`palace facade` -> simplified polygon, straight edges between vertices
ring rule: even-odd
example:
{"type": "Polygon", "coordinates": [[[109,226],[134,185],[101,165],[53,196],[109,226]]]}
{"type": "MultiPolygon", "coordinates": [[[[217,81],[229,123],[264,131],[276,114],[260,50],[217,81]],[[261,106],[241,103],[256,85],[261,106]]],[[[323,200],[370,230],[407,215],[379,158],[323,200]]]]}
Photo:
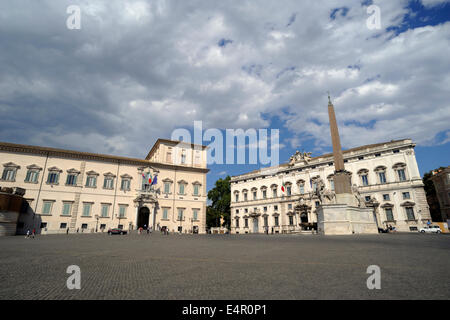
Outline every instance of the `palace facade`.
{"type": "MultiPolygon", "coordinates": [[[[291,157],[290,162],[276,167],[271,167],[232,177],[231,182],[231,233],[293,233],[317,227],[317,218],[316,209],[321,203],[320,195],[316,190],[317,186],[325,184],[324,195],[333,194],[334,186],[333,177],[334,171],[333,154],[327,154],[312,158],[309,153],[298,152],[291,157]]],[[[345,170],[351,172],[351,183],[358,191],[366,206],[373,208],[374,216],[379,228],[394,227],[399,231],[416,231],[431,219],[422,181],[414,153],[415,144],[409,139],[406,139],[358,147],[343,151],[345,170]]]]}
{"type": "Polygon", "coordinates": [[[0,143],[0,163],[2,171],[0,185],[1,190],[20,188],[25,189],[25,203],[21,211],[17,225],[17,233],[21,234],[34,228],[41,233],[105,232],[110,228],[120,228],[130,230],[146,226],[156,229],[166,227],[171,231],[186,233],[204,233],[206,225],[206,178],[207,172],[206,147],[172,140],[158,139],[145,159],[132,158],[10,143],[0,143]]]}

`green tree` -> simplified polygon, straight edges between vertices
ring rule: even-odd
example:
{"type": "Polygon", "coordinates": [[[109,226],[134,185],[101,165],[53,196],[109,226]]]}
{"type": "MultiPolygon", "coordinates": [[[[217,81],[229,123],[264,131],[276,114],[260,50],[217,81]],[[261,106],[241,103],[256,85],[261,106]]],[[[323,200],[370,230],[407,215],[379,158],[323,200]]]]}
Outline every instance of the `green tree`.
{"type": "Polygon", "coordinates": [[[229,228],[230,224],[230,205],[231,197],[230,176],[228,176],[224,179],[218,179],[215,183],[215,187],[208,192],[208,198],[211,202],[211,205],[207,209],[207,227],[218,227],[220,224],[220,218],[221,216],[225,219],[222,225],[229,228]]]}

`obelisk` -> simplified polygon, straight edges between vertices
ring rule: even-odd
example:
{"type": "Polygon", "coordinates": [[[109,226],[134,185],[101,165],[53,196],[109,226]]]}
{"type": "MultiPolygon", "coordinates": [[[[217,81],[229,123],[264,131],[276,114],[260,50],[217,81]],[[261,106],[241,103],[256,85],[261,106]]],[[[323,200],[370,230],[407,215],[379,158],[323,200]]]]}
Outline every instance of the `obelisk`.
{"type": "Polygon", "coordinates": [[[334,183],[334,187],[336,195],[343,194],[352,194],[351,186],[350,177],[349,173],[345,171],[343,156],[337,123],[334,108],[329,95],[328,96],[329,101],[328,104],[328,112],[329,116],[330,128],[333,150],[334,164],[335,168],[334,183]]]}
{"type": "Polygon", "coordinates": [[[364,234],[366,233],[373,234],[379,233],[374,218],[372,209],[360,206],[360,202],[352,192],[351,179],[351,173],[345,170],[343,155],[334,108],[329,95],[328,96],[329,100],[328,105],[328,109],[333,150],[334,164],[335,166],[334,181],[335,201],[330,203],[322,203],[316,208],[317,218],[318,233],[326,235],[346,235],[359,233],[364,234]]]}

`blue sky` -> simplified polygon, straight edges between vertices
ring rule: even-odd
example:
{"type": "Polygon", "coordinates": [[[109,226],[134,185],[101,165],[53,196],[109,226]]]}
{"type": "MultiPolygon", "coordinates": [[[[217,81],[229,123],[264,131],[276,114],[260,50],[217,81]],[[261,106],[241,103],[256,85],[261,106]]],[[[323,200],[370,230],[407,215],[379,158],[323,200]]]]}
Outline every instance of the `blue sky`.
{"type": "MultiPolygon", "coordinates": [[[[202,121],[204,129],[280,129],[280,161],[285,162],[296,150],[312,152],[314,156],[331,151],[327,109],[327,91],[331,94],[336,109],[343,149],[395,139],[410,138],[417,144],[416,155],[421,173],[450,163],[450,58],[450,0],[371,0],[325,1],[271,0],[222,2],[201,0],[180,1],[170,0],[106,0],[90,1],[18,0],[0,3],[0,41],[2,48],[0,55],[0,140],[5,141],[143,158],[157,138],[169,138],[176,128],[192,128],[194,121],[202,121]],[[73,30],[66,27],[68,5],[79,5],[81,12],[81,29],[73,30]],[[371,15],[367,10],[373,4],[380,12],[380,29],[370,29],[366,23],[371,15]]],[[[260,165],[210,165],[208,188],[219,178],[258,169],[260,165]]]]}

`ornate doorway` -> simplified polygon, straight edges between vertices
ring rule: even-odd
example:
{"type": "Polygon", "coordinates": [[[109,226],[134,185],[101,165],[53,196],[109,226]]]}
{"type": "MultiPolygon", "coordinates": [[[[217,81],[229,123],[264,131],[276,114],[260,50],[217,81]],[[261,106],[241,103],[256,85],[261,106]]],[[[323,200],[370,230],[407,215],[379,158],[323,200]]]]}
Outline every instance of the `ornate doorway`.
{"type": "Polygon", "coordinates": [[[144,228],[144,226],[149,227],[149,220],[150,212],[149,208],[144,206],[139,209],[137,223],[137,228],[141,228],[140,227],[144,228]]]}

